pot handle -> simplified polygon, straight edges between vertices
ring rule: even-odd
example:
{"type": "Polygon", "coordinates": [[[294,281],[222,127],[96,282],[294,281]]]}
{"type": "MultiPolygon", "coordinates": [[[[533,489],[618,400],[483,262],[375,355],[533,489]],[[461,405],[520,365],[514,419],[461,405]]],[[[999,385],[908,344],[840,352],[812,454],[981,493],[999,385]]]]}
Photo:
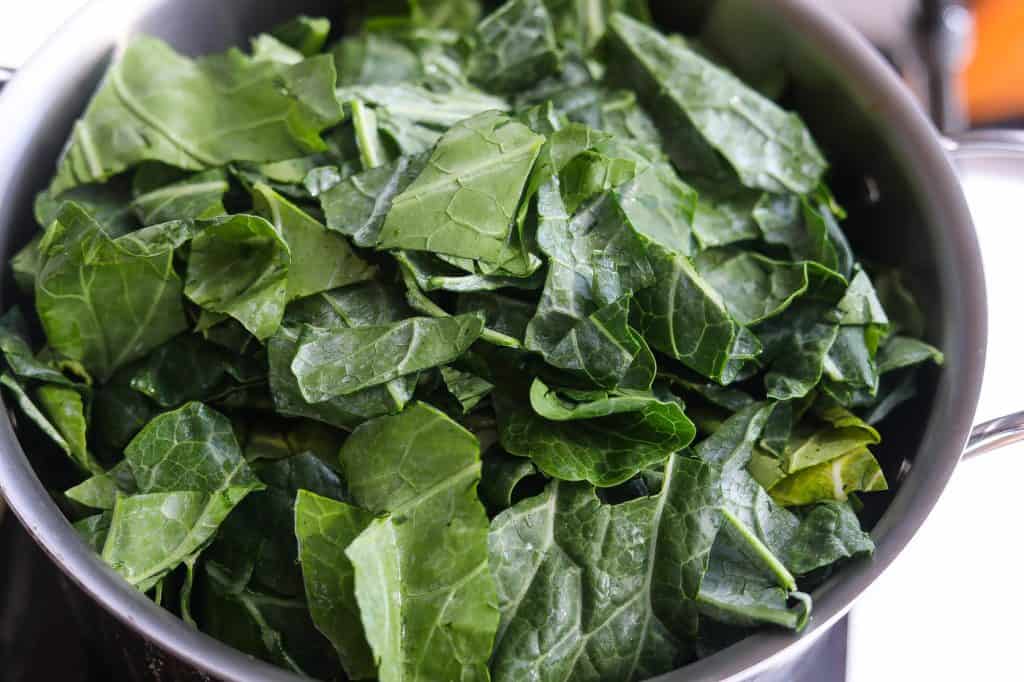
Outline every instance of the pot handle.
{"type": "MultiPolygon", "coordinates": [[[[993,172],[999,173],[1000,163],[1024,164],[1024,130],[977,130],[962,133],[943,139],[944,144],[954,164],[982,160],[991,160],[993,172]]],[[[969,459],[1024,440],[1024,412],[1017,412],[976,425],[972,430],[962,459],[969,459]]]]}
{"type": "Polygon", "coordinates": [[[995,161],[1015,160],[1024,163],[1024,130],[973,130],[943,138],[943,143],[953,162],[975,160],[981,158],[986,158],[995,161]]]}
{"type": "Polygon", "coordinates": [[[14,75],[14,70],[6,67],[0,66],[0,91],[2,91],[4,86],[14,75]]]}
{"type": "Polygon", "coordinates": [[[1024,412],[1019,412],[985,422],[974,427],[971,432],[962,459],[969,459],[985,453],[993,451],[1014,443],[1024,441],[1024,412]]]}

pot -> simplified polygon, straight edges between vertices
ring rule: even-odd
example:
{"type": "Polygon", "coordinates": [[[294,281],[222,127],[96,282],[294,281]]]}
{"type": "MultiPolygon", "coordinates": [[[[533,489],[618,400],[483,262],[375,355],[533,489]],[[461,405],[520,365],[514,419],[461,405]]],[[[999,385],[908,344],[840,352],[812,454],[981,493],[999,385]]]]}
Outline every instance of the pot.
{"type": "MultiPolygon", "coordinates": [[[[764,674],[783,680],[796,658],[832,627],[904,548],[930,512],[967,447],[972,454],[1024,437],[1024,417],[1017,415],[971,429],[983,374],[986,343],[986,298],[981,260],[967,205],[949,154],[1024,156],[1024,143],[1005,139],[944,143],[889,67],[859,35],[810,0],[704,0],[684,3],[651,1],[661,27],[675,30],[707,23],[709,40],[743,75],[755,78],[783,70],[791,83],[788,105],[800,111],[833,164],[832,183],[851,216],[846,228],[859,254],[902,267],[918,283],[928,323],[928,340],[946,352],[947,366],[926,376],[921,395],[884,428],[886,446],[878,453],[895,492],[887,497],[872,496],[866,512],[877,547],[873,558],[851,563],[814,592],[815,611],[803,635],[767,630],[657,681],[748,679],[764,674]]],[[[186,54],[197,55],[226,48],[299,12],[337,17],[340,3],[328,0],[307,0],[285,3],[260,0],[97,0],[79,12],[11,81],[0,98],[0,269],[35,230],[32,209],[33,194],[47,186],[64,142],[111,59],[131,35],[143,33],[161,37],[186,54]]],[[[298,680],[295,676],[232,649],[192,629],[124,582],[85,545],[62,515],[30,463],[10,421],[0,419],[0,491],[35,540],[76,585],[119,623],[109,627],[130,657],[138,679],[198,679],[209,675],[226,680],[298,680]]],[[[15,303],[15,290],[8,275],[0,292],[0,307],[15,303]]]]}

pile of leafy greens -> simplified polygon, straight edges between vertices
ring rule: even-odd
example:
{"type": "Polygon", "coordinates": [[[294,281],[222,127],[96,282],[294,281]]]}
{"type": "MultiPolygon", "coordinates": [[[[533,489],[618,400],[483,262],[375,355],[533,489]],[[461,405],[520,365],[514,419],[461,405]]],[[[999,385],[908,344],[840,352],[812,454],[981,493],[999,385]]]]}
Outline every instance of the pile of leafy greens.
{"type": "Polygon", "coordinates": [[[643,1],[511,0],[486,17],[473,0],[411,1],[369,13],[360,31],[330,42],[328,20],[300,17],[252,40],[251,48],[190,60],[150,37],[130,43],[77,123],[51,186],[37,198],[36,214],[43,231],[12,260],[17,283],[33,301],[35,317],[13,308],[0,321],[6,395],[81,469],[81,482],[63,494],[82,535],[122,577],[193,625],[238,648],[298,672],[327,679],[402,681],[638,680],[669,671],[765,626],[801,630],[812,611],[808,591],[840,563],[873,551],[858,518],[858,494],[886,490],[875,425],[914,393],[916,366],[943,356],[921,340],[922,318],[898,272],[859,264],[838,224],[844,215],[823,181],[827,163],[802,121],[716,64],[701,44],[653,29],[643,1]]]}

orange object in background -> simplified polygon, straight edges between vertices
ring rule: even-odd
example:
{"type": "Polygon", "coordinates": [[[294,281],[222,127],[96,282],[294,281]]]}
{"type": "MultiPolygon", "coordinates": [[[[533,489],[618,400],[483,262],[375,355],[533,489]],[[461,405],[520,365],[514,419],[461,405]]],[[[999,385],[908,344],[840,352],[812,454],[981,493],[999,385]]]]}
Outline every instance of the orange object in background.
{"type": "Polygon", "coordinates": [[[963,75],[963,91],[967,93],[970,120],[975,125],[1024,116],[1024,0],[977,0],[973,3],[976,37],[973,55],[963,75]]]}

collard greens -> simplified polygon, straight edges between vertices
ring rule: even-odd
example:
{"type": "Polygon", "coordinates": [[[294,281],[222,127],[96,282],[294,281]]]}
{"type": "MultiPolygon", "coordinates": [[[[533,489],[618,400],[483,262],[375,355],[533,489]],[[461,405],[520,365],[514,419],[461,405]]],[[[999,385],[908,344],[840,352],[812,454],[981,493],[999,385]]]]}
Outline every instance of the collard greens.
{"type": "Polygon", "coordinates": [[[193,625],[255,656],[311,677],[392,682],[630,682],[672,670],[764,627],[801,630],[813,610],[809,592],[828,574],[874,550],[858,516],[862,497],[884,490],[897,463],[875,459],[889,416],[914,394],[918,369],[943,357],[922,339],[923,317],[898,270],[858,262],[842,230],[843,211],[829,189],[825,157],[801,118],[744,83],[695,39],[661,34],[643,0],[510,0],[488,14],[477,0],[367,2],[352,33],[333,41],[329,19],[301,16],[226,53],[191,60],[153,37],[135,39],[113,65],[75,128],[52,182],[34,204],[41,231],[11,259],[17,287],[31,299],[0,317],[0,387],[23,415],[18,427],[54,442],[81,479],[64,494],[80,535],[123,577],[193,625]]]}

